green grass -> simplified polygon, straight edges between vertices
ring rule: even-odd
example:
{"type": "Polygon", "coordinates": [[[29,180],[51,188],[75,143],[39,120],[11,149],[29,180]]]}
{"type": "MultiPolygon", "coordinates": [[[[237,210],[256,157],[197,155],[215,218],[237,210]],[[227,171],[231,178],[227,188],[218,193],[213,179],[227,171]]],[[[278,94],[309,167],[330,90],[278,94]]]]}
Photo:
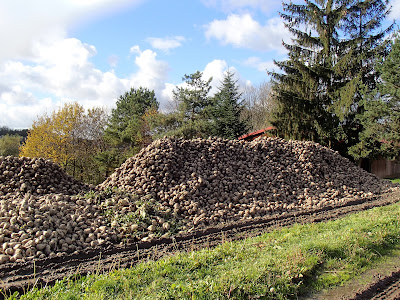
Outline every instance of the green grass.
{"type": "Polygon", "coordinates": [[[400,184],[400,178],[394,178],[396,179],[391,179],[390,178],[391,182],[395,183],[400,184]]]}
{"type": "MultiPolygon", "coordinates": [[[[92,275],[75,280],[65,279],[54,286],[41,289],[35,289],[20,298],[23,299],[192,299],[295,299],[300,295],[313,291],[317,291],[327,287],[341,285],[382,260],[392,252],[400,250],[400,203],[359,213],[338,220],[323,223],[296,225],[242,241],[225,243],[215,248],[187,253],[182,253],[157,261],[150,261],[138,265],[130,269],[114,271],[108,274],[92,275]]],[[[8,299],[17,299],[17,295],[8,299]]]]}

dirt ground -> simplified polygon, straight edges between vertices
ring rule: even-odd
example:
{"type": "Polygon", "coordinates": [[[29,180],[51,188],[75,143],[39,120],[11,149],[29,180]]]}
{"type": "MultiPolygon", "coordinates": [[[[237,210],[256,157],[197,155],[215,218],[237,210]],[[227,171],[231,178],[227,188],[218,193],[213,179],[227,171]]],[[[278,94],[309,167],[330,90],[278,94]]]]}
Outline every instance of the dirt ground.
{"type": "MultiPolygon", "coordinates": [[[[31,262],[8,264],[0,266],[0,286],[2,290],[11,293],[18,291],[22,293],[35,286],[41,287],[53,284],[64,277],[86,275],[90,273],[101,273],[120,268],[125,268],[150,259],[155,260],[182,251],[190,251],[208,247],[213,247],[223,242],[228,241],[238,240],[259,235],[277,228],[291,225],[295,223],[306,223],[319,222],[336,219],[348,214],[368,209],[373,207],[389,205],[400,200],[400,192],[385,194],[378,199],[366,202],[353,202],[341,207],[326,207],[318,210],[294,212],[261,218],[249,221],[222,225],[208,228],[167,239],[157,239],[150,242],[140,242],[122,247],[117,247],[110,245],[106,248],[87,250],[75,255],[38,260],[31,262]]],[[[375,281],[361,290],[355,291],[354,295],[339,297],[337,293],[334,299],[400,299],[400,266],[393,274],[384,278],[377,277],[375,281]]]]}
{"type": "Polygon", "coordinates": [[[400,299],[400,287],[399,283],[400,275],[400,251],[396,251],[395,253],[374,267],[361,274],[351,281],[342,286],[327,289],[309,296],[305,296],[302,300],[351,300],[374,299],[400,299]]]}
{"type": "Polygon", "coordinates": [[[357,292],[355,296],[347,299],[361,300],[364,299],[372,299],[376,300],[383,299],[389,300],[396,299],[400,299],[400,268],[394,272],[390,275],[376,281],[368,286],[362,291],[357,292]]]}

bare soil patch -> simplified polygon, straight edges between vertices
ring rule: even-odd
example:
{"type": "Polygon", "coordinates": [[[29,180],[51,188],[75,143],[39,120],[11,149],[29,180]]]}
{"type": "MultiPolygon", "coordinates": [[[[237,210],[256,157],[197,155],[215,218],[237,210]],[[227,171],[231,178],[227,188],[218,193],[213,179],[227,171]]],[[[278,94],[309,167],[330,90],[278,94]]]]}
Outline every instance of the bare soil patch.
{"type": "Polygon", "coordinates": [[[394,272],[390,275],[376,282],[371,284],[363,291],[357,293],[355,297],[349,299],[359,300],[363,299],[380,300],[380,299],[391,300],[400,299],[400,268],[398,271],[394,272]]]}
{"type": "MultiPolygon", "coordinates": [[[[400,264],[400,258],[398,255],[400,252],[397,250],[395,254],[373,268],[368,270],[361,274],[355,279],[342,286],[330,288],[313,294],[304,296],[302,299],[311,300],[338,300],[336,299],[347,300],[374,299],[386,299],[393,289],[398,289],[399,287],[395,280],[399,280],[400,264]],[[389,289],[390,293],[386,293],[389,289]]],[[[389,297],[388,299],[398,299],[389,297]]]]}

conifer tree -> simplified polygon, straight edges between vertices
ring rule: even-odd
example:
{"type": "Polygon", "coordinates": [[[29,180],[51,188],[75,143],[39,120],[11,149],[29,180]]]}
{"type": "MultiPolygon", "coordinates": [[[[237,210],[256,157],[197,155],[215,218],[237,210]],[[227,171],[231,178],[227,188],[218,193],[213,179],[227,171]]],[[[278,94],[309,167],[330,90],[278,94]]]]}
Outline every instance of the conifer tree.
{"type": "Polygon", "coordinates": [[[345,87],[338,91],[338,99],[335,112],[341,120],[341,126],[346,138],[346,147],[350,148],[359,142],[359,135],[364,129],[361,120],[366,112],[366,106],[371,106],[371,104],[367,104],[369,94],[374,91],[379,81],[379,75],[378,67],[381,60],[388,55],[389,47],[389,41],[387,38],[393,30],[394,23],[386,27],[382,26],[383,22],[387,17],[390,11],[389,0],[351,0],[347,5],[346,13],[343,19],[342,26],[343,34],[347,40],[346,49],[343,60],[344,64],[340,68],[338,75],[346,78],[350,78],[345,87]]]}
{"type": "Polygon", "coordinates": [[[275,63],[284,73],[272,72],[274,94],[277,102],[273,122],[282,136],[290,138],[312,140],[339,150],[343,154],[347,154],[347,147],[356,142],[358,126],[354,122],[356,114],[362,109],[361,96],[365,91],[374,87],[376,55],[384,54],[383,40],[392,27],[379,31],[382,21],[387,15],[387,0],[307,0],[305,4],[300,5],[291,3],[283,5],[283,12],[281,16],[284,20],[286,26],[294,36],[293,44],[284,43],[284,47],[289,51],[289,60],[275,63]]]}
{"type": "Polygon", "coordinates": [[[172,135],[181,136],[185,138],[203,137],[204,138],[209,136],[212,134],[211,119],[211,101],[209,95],[211,87],[210,85],[212,78],[203,81],[203,73],[197,70],[194,74],[186,75],[182,78],[186,82],[186,87],[177,87],[173,92],[173,97],[177,104],[177,108],[176,121],[179,123],[173,131],[168,133],[168,135],[172,135]]]}
{"type": "Polygon", "coordinates": [[[213,124],[213,132],[215,136],[230,139],[234,139],[246,133],[248,127],[245,121],[241,119],[241,117],[244,107],[243,101],[241,99],[242,94],[240,93],[237,85],[237,81],[234,80],[234,73],[227,71],[225,74],[218,92],[214,95],[213,100],[212,116],[213,124]]]}
{"type": "Polygon", "coordinates": [[[109,124],[105,132],[106,139],[117,149],[120,154],[120,159],[116,159],[115,161],[121,161],[132,155],[136,154],[140,149],[152,142],[152,138],[146,129],[145,115],[150,111],[157,110],[160,105],[156,99],[154,91],[141,87],[137,89],[133,88],[129,91],[120,96],[116,104],[116,108],[112,110],[109,124]]]}
{"type": "Polygon", "coordinates": [[[277,103],[274,115],[273,124],[281,135],[288,138],[313,140],[329,146],[337,137],[338,118],[331,112],[335,98],[335,91],[345,84],[335,80],[336,75],[334,67],[340,59],[338,51],[343,47],[343,43],[339,38],[339,30],[341,19],[344,14],[346,7],[332,0],[324,0],[314,1],[310,0],[303,4],[284,3],[281,16],[284,20],[285,25],[294,36],[293,44],[283,43],[284,47],[289,51],[289,60],[274,63],[285,73],[272,72],[273,84],[273,89],[276,97],[277,103]]]}
{"type": "Polygon", "coordinates": [[[400,39],[398,36],[391,44],[391,50],[388,56],[382,62],[378,69],[381,75],[377,85],[377,89],[367,95],[364,101],[364,113],[358,116],[364,129],[360,133],[358,143],[350,148],[350,152],[353,157],[357,159],[364,158],[376,158],[380,156],[391,158],[398,157],[400,153],[400,58],[400,39]]]}
{"type": "MultiPolygon", "coordinates": [[[[370,91],[376,88],[376,83],[378,82],[379,74],[376,67],[380,60],[388,55],[389,47],[389,41],[387,38],[393,30],[394,23],[385,28],[382,28],[382,22],[386,19],[390,12],[389,0],[351,0],[346,11],[342,24],[342,29],[348,42],[346,53],[349,58],[346,60],[346,66],[341,69],[347,70],[347,75],[358,81],[370,91]]],[[[356,97],[361,98],[360,92],[356,92],[356,97]]],[[[351,100],[348,106],[352,104],[351,100]]]]}

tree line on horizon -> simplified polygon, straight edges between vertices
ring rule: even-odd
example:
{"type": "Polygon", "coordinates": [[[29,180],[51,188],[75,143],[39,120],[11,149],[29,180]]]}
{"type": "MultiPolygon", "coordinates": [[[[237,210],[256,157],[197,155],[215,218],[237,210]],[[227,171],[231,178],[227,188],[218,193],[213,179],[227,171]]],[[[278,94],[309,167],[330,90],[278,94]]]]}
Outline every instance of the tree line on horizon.
{"type": "MultiPolygon", "coordinates": [[[[391,158],[398,157],[400,149],[400,79],[400,38],[394,31],[394,23],[386,27],[382,26],[390,11],[389,0],[310,0],[303,4],[283,3],[282,17],[286,26],[294,37],[291,43],[283,42],[289,57],[283,61],[274,61],[281,71],[269,73],[272,81],[241,91],[231,71],[226,72],[216,94],[210,96],[211,78],[203,78],[203,73],[198,71],[183,77],[185,85],[176,87],[173,93],[173,108],[168,112],[161,112],[154,91],[142,87],[134,88],[120,96],[110,115],[102,108],[94,108],[86,111],[77,103],[67,104],[49,116],[45,115],[35,120],[26,140],[20,149],[20,155],[47,157],[60,164],[72,175],[86,182],[99,183],[127,158],[135,154],[154,140],[166,136],[177,136],[189,139],[198,137],[205,138],[212,136],[234,139],[245,133],[273,125],[280,138],[314,141],[326,146],[355,161],[381,156],[391,158]]],[[[0,137],[0,156],[2,146],[0,137]]]]}
{"type": "Polygon", "coordinates": [[[1,128],[0,126],[0,156],[18,156],[19,150],[20,145],[24,142],[27,137],[28,133],[28,129],[10,129],[10,128],[6,126],[2,126],[1,128]]]}

